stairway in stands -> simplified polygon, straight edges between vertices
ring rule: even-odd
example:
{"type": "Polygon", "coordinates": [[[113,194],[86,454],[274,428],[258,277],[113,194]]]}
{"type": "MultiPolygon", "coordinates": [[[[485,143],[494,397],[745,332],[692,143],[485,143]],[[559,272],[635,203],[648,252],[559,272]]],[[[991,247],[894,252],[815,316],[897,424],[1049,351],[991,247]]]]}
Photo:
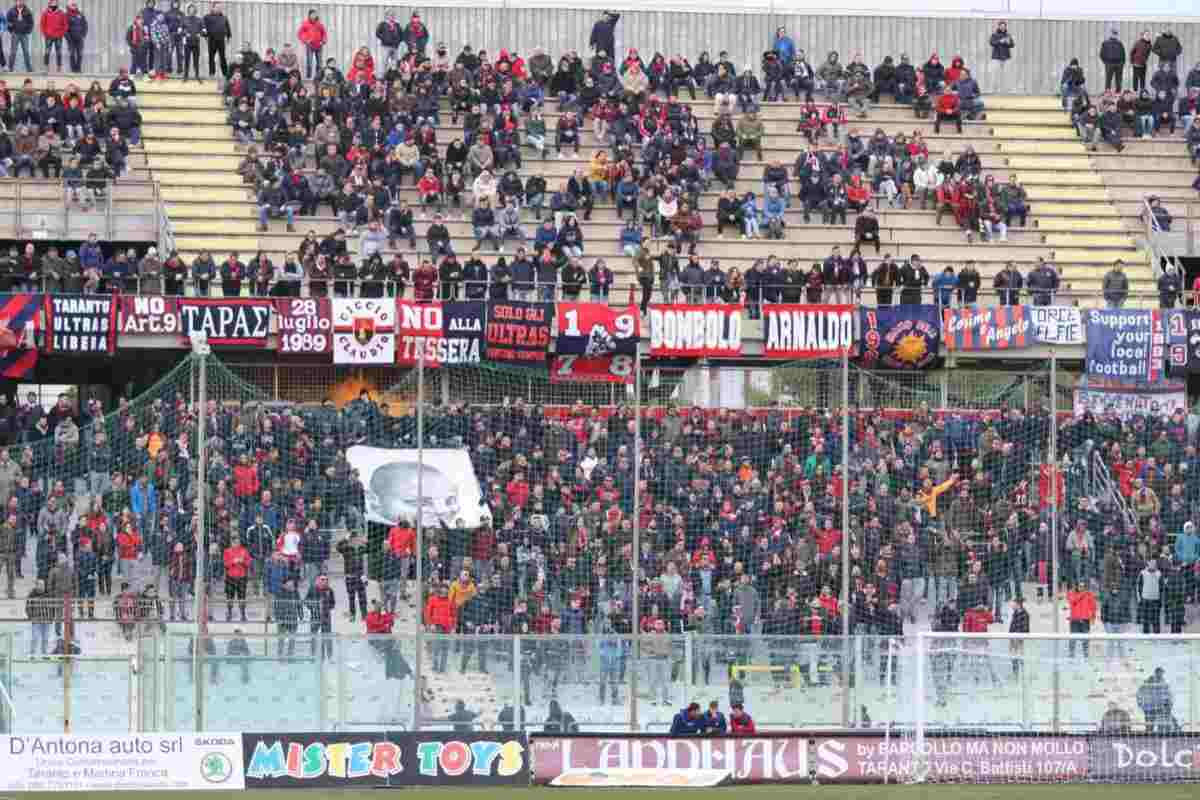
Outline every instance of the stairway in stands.
{"type": "Polygon", "coordinates": [[[1118,257],[1124,261],[1131,284],[1147,286],[1153,279],[1147,253],[1139,249],[1127,210],[1119,206],[1096,163],[1105,157],[1090,153],[1077,136],[1058,98],[1049,97],[1003,98],[1003,110],[988,113],[997,152],[1004,155],[1004,165],[1026,185],[1040,187],[1030,192],[1035,223],[1041,234],[1041,242],[1053,250],[1067,288],[1085,281],[1090,287],[1118,257]],[[1083,251],[1086,247],[1096,265],[1082,268],[1072,265],[1083,251]],[[1008,110],[1019,105],[1023,110],[1008,110]]]}
{"type": "Polygon", "coordinates": [[[241,157],[237,152],[222,100],[212,81],[198,83],[173,80],[168,82],[145,81],[138,84],[143,120],[143,136],[149,169],[159,183],[176,238],[176,247],[190,258],[201,250],[217,248],[213,253],[218,263],[229,250],[237,250],[246,262],[258,248],[257,219],[252,195],[236,172],[241,157]]]}

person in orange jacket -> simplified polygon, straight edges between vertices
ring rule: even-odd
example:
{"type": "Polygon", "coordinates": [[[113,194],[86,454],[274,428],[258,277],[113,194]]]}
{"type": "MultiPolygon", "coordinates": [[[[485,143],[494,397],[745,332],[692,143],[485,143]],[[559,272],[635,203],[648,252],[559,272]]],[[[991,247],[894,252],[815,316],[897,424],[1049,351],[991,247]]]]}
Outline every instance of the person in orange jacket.
{"type": "Polygon", "coordinates": [[[327,32],[316,11],[311,8],[306,18],[299,28],[298,38],[304,46],[306,54],[306,79],[313,79],[316,72],[315,77],[320,78],[320,72],[322,68],[322,56],[323,48],[327,41],[327,32]]]}
{"type": "Polygon", "coordinates": [[[457,610],[448,593],[448,588],[444,583],[439,585],[436,591],[426,602],[423,618],[425,629],[428,633],[441,634],[432,642],[433,672],[444,673],[446,670],[450,647],[449,635],[455,633],[457,610]]]}
{"type": "Polygon", "coordinates": [[[226,608],[226,621],[231,622],[233,605],[235,600],[239,602],[239,608],[242,622],[246,622],[246,590],[250,566],[252,561],[251,555],[246,547],[242,545],[239,537],[233,536],[224,551],[223,560],[225,571],[224,583],[227,603],[226,608]]]}
{"type": "MultiPolygon", "coordinates": [[[[1085,638],[1089,635],[1092,624],[1096,618],[1098,606],[1096,598],[1085,582],[1078,582],[1075,591],[1067,591],[1067,597],[1069,612],[1069,626],[1071,634],[1082,634],[1085,638]]],[[[1089,644],[1088,639],[1084,638],[1082,644],[1082,652],[1085,660],[1089,655],[1089,644]]],[[[1074,658],[1077,643],[1073,637],[1069,643],[1069,657],[1074,658]]]]}
{"type": "Polygon", "coordinates": [[[955,122],[957,133],[962,134],[962,117],[960,101],[956,92],[952,89],[948,89],[936,100],[935,109],[934,133],[939,134],[942,120],[951,120],[955,122]]]}

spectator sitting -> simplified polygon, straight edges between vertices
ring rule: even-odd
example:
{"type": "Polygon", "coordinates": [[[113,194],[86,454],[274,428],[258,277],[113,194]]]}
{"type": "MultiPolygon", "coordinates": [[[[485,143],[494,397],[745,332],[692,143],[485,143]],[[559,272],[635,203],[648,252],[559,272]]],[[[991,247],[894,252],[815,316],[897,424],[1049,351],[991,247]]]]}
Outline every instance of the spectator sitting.
{"type": "Polygon", "coordinates": [[[1144,209],[1141,215],[1143,223],[1147,222],[1148,215],[1152,220],[1154,229],[1159,232],[1170,232],[1173,219],[1171,214],[1161,203],[1161,199],[1155,195],[1151,195],[1146,199],[1149,206],[1148,210],[1144,209]]]}
{"type": "Polygon", "coordinates": [[[1077,58],[1072,58],[1068,65],[1064,69],[1060,78],[1060,90],[1064,111],[1068,110],[1073,99],[1082,93],[1086,78],[1077,58]]]}
{"type": "Polygon", "coordinates": [[[959,99],[962,110],[969,120],[987,120],[984,111],[984,103],[979,86],[969,70],[963,68],[961,72],[961,77],[950,83],[959,99]]]}

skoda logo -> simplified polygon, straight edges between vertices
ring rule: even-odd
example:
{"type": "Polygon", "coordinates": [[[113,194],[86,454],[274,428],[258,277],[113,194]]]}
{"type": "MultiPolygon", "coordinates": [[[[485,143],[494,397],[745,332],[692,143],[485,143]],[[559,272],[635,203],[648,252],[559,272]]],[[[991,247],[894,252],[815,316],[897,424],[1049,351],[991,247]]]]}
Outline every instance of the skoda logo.
{"type": "Polygon", "coordinates": [[[224,783],[232,776],[233,768],[231,760],[224,753],[212,752],[204,755],[200,762],[200,772],[202,779],[206,782],[214,784],[224,783]]]}

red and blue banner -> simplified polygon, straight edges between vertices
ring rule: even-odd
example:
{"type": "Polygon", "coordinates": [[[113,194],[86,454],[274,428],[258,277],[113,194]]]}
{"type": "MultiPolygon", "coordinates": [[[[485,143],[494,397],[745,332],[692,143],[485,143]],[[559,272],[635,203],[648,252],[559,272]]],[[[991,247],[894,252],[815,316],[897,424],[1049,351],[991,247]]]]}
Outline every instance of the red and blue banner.
{"type": "Polygon", "coordinates": [[[958,351],[987,351],[1024,349],[1034,343],[1034,338],[1031,334],[1031,323],[1026,306],[1014,305],[987,307],[942,308],[943,337],[947,350],[958,351]]]}
{"type": "Polygon", "coordinates": [[[861,308],[861,364],[869,368],[900,369],[922,369],[931,366],[937,358],[941,341],[941,317],[939,307],[931,305],[901,305],[897,306],[865,307],[861,308]]]}
{"type": "Polygon", "coordinates": [[[27,379],[35,368],[38,358],[36,335],[41,326],[42,316],[43,295],[30,293],[0,295],[0,376],[12,379],[27,379]]]}

